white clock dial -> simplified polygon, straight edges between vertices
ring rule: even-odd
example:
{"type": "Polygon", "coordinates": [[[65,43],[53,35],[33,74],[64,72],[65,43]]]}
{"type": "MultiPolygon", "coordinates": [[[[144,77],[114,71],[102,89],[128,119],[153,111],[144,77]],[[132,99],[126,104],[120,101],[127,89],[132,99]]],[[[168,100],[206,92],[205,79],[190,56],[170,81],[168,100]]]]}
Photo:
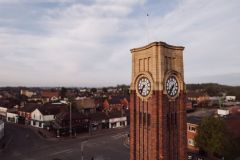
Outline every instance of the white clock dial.
{"type": "Polygon", "coordinates": [[[175,76],[169,76],[166,82],[166,91],[168,95],[168,96],[173,97],[174,97],[178,94],[179,88],[178,82],[175,76]]]}
{"type": "Polygon", "coordinates": [[[137,88],[138,92],[141,96],[145,97],[149,95],[151,90],[151,84],[150,80],[146,77],[141,77],[138,81],[137,88]]]}

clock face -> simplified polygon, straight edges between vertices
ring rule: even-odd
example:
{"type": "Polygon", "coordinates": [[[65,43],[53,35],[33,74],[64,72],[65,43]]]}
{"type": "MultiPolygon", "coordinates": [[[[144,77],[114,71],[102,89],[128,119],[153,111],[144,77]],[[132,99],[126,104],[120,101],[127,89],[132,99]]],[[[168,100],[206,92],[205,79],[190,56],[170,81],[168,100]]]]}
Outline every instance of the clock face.
{"type": "Polygon", "coordinates": [[[168,96],[173,97],[174,97],[178,94],[179,88],[178,82],[175,76],[169,76],[166,82],[166,91],[168,96]]]}
{"type": "Polygon", "coordinates": [[[145,97],[149,95],[151,90],[151,84],[150,80],[146,77],[142,76],[144,77],[141,77],[138,81],[137,88],[138,92],[141,96],[145,97]]]}

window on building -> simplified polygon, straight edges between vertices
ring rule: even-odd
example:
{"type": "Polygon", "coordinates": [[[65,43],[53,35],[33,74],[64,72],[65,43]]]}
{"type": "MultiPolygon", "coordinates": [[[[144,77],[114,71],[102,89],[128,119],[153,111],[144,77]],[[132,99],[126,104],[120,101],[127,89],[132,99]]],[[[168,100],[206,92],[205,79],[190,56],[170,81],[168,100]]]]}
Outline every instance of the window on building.
{"type": "Polygon", "coordinates": [[[39,117],[41,121],[41,114],[39,117]]]}
{"type": "Polygon", "coordinates": [[[120,126],[125,126],[125,121],[121,121],[120,124],[120,126]]]}
{"type": "Polygon", "coordinates": [[[188,145],[192,146],[196,146],[194,144],[194,140],[192,139],[188,139],[188,145]]]}
{"type": "Polygon", "coordinates": [[[194,126],[189,125],[188,127],[188,131],[196,133],[196,127],[194,126]]]}
{"type": "Polygon", "coordinates": [[[111,126],[112,128],[116,128],[117,124],[116,122],[112,123],[111,126]]]}

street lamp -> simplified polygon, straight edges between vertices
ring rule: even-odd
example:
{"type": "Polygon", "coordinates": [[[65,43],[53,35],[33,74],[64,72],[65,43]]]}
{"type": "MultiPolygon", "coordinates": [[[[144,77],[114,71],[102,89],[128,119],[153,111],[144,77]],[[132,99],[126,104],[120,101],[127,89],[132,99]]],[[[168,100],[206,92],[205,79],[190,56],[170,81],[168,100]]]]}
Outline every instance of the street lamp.
{"type": "Polygon", "coordinates": [[[69,124],[70,122],[69,130],[69,134],[71,138],[72,134],[72,103],[70,101],[70,121],[69,124]]]}

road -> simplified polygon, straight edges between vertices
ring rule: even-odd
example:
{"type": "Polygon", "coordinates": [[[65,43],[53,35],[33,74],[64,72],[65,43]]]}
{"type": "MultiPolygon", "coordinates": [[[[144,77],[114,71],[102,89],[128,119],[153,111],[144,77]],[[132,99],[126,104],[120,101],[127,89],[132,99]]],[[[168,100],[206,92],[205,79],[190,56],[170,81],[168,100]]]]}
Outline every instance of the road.
{"type": "Polygon", "coordinates": [[[75,139],[55,140],[46,140],[42,138],[30,129],[29,128],[25,128],[10,124],[6,124],[5,134],[9,134],[10,139],[9,143],[4,150],[0,152],[1,160],[90,160],[94,157],[94,160],[129,160],[129,149],[123,145],[123,141],[127,134],[127,130],[117,133],[113,134],[106,134],[101,136],[91,137],[88,140],[79,138],[75,139]]]}
{"type": "Polygon", "coordinates": [[[204,117],[209,116],[216,112],[218,110],[215,108],[210,109],[208,108],[197,108],[199,109],[195,109],[197,110],[191,113],[188,113],[187,116],[191,116],[204,117]]]}

